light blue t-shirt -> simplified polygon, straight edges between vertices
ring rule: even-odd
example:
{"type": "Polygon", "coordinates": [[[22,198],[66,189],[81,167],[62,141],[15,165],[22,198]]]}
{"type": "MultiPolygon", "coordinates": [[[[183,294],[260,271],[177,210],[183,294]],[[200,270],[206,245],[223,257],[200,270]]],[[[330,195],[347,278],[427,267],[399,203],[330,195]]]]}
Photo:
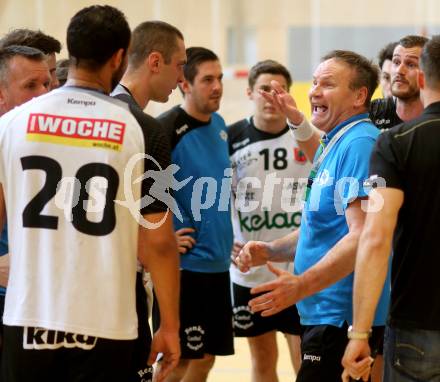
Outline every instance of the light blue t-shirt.
{"type": "Polygon", "coordinates": [[[226,126],[222,117],[216,113],[212,114],[210,122],[206,123],[198,121],[191,117],[180,107],[174,107],[161,121],[168,124],[173,123],[172,127],[176,133],[176,141],[172,150],[172,162],[180,167],[175,176],[177,182],[183,182],[190,179],[185,186],[173,193],[177,205],[181,214],[182,221],[175,214],[173,219],[175,230],[189,226],[195,230],[193,236],[197,243],[186,253],[180,257],[180,265],[182,269],[194,272],[211,273],[229,272],[230,256],[233,243],[233,234],[229,199],[230,195],[230,180],[231,172],[228,148],[226,126]]]}
{"type": "MultiPolygon", "coordinates": [[[[302,215],[301,231],[296,253],[294,273],[298,275],[303,273],[322,259],[348,232],[348,227],[345,214],[348,205],[357,198],[366,197],[367,193],[363,186],[364,180],[368,178],[369,159],[372,149],[379,134],[379,130],[370,122],[361,121],[344,133],[328,153],[318,170],[302,215]]],[[[352,323],[352,307],[353,273],[325,289],[297,303],[302,325],[314,325],[327,324],[341,327],[345,321],[352,323]]],[[[361,114],[352,117],[338,125],[323,138],[325,146],[338,131],[351,122],[367,118],[369,114],[361,114]]],[[[380,314],[374,325],[384,325],[386,318],[386,309],[377,309],[380,314]]],[[[386,296],[382,296],[382,307],[387,305],[386,296]]]]}

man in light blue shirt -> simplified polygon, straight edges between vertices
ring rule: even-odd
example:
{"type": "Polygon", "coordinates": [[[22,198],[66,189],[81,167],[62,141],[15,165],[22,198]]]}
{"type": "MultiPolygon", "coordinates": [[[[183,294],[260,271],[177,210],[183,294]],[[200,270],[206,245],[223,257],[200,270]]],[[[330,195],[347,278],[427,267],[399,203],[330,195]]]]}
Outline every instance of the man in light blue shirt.
{"type": "MultiPolygon", "coordinates": [[[[338,132],[351,123],[356,122],[354,126],[347,131],[330,150],[323,161],[316,175],[315,181],[306,204],[301,224],[302,233],[299,237],[295,260],[295,275],[301,275],[327,255],[349,231],[346,214],[350,204],[358,198],[365,198],[367,194],[363,187],[363,182],[368,172],[368,159],[379,131],[375,126],[365,120],[369,114],[359,114],[349,118],[335,127],[327,134],[322,139],[324,145],[328,145],[338,132]]],[[[350,322],[352,316],[351,303],[353,275],[350,274],[324,289],[298,302],[301,313],[301,325],[312,325],[329,324],[341,327],[345,321],[350,322]]]]}
{"type": "MultiPolygon", "coordinates": [[[[351,51],[333,51],[324,57],[314,73],[313,82],[309,95],[312,113],[311,123],[324,132],[320,147],[314,155],[314,164],[309,178],[300,230],[271,243],[249,242],[243,249],[236,260],[245,272],[250,266],[264,264],[267,260],[280,261],[294,257],[294,274],[276,269],[269,264],[269,268],[277,275],[277,279],[253,289],[253,293],[265,293],[251,301],[252,310],[267,317],[296,302],[304,329],[302,341],[302,364],[296,381],[340,381],[342,371],[341,360],[347,339],[347,328],[352,316],[352,282],[356,250],[365,217],[367,191],[363,187],[363,182],[368,176],[368,165],[371,151],[379,132],[368,118],[367,112],[372,95],[378,83],[378,71],[367,59],[351,51]]],[[[290,95],[274,84],[275,91],[264,96],[284,112],[292,125],[302,125],[306,122],[290,95]]],[[[383,313],[379,320],[383,323],[386,317],[383,313]]],[[[311,137],[296,137],[306,141],[311,137]]]]}

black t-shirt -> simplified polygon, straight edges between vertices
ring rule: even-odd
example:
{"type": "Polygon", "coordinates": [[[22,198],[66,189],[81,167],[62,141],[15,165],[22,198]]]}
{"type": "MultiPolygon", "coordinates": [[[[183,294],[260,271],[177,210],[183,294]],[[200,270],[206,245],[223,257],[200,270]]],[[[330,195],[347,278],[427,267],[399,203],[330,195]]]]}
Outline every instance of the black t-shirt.
{"type": "Polygon", "coordinates": [[[396,126],[380,135],[372,154],[370,165],[370,183],[377,176],[385,179],[386,187],[399,189],[404,192],[404,201],[399,213],[393,242],[392,283],[390,314],[390,325],[400,327],[440,330],[440,284],[439,280],[440,260],[440,253],[438,241],[440,224],[440,198],[438,194],[440,187],[440,102],[428,106],[421,116],[409,122],[396,126]]]}
{"type": "MultiPolygon", "coordinates": [[[[142,110],[132,96],[127,88],[119,84],[111,95],[114,97],[128,103],[131,112],[138,122],[144,131],[144,135],[146,138],[146,153],[156,161],[145,159],[145,172],[149,170],[157,171],[161,169],[166,169],[171,163],[171,151],[169,139],[163,131],[162,125],[155,119],[142,111],[142,110]],[[159,169],[157,164],[159,164],[159,169]]],[[[166,212],[168,208],[165,203],[155,198],[152,203],[141,209],[141,214],[148,214],[162,212],[166,212]]],[[[148,176],[143,182],[143,189],[148,190],[146,194],[149,195],[149,190],[154,182],[158,180],[148,176]]],[[[164,178],[159,181],[168,182],[164,178]]]]}
{"type": "Polygon", "coordinates": [[[373,123],[381,130],[387,130],[403,122],[399,117],[396,112],[396,105],[393,97],[388,98],[375,99],[371,103],[369,112],[369,116],[373,123]]]}

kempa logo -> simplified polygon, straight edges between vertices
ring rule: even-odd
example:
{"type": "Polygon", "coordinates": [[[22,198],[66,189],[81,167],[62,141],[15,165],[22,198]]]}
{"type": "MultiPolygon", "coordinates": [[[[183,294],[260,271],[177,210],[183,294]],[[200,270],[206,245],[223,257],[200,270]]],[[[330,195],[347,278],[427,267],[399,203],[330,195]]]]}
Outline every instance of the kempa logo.
{"type": "Polygon", "coordinates": [[[176,134],[179,135],[180,135],[187,131],[189,127],[186,123],[185,125],[184,125],[181,127],[177,129],[176,130],[176,134]]]}
{"type": "Polygon", "coordinates": [[[318,356],[305,354],[304,355],[303,359],[304,361],[309,360],[313,363],[314,362],[320,362],[321,360],[321,356],[318,356]]]}
{"type": "Polygon", "coordinates": [[[232,144],[232,148],[235,149],[237,149],[243,146],[243,147],[247,145],[250,141],[250,138],[247,138],[242,141],[238,142],[232,144]]]}
{"type": "Polygon", "coordinates": [[[87,107],[88,106],[95,106],[97,102],[93,101],[79,100],[71,98],[68,98],[67,103],[69,104],[82,105],[87,107]]]}
{"type": "Polygon", "coordinates": [[[375,125],[379,125],[388,124],[391,122],[390,119],[386,119],[382,118],[383,119],[376,119],[374,123],[375,125]]]}

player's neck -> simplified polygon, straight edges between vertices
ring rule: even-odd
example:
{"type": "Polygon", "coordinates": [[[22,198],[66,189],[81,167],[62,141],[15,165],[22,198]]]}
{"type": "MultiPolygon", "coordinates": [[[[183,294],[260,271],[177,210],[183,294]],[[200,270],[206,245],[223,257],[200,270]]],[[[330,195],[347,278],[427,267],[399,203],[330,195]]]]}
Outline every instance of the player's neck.
{"type": "Polygon", "coordinates": [[[419,116],[423,112],[424,106],[419,96],[415,98],[408,99],[406,100],[397,98],[396,103],[396,112],[399,117],[402,121],[408,121],[413,119],[419,116]]]}
{"type": "Polygon", "coordinates": [[[205,122],[209,122],[211,118],[212,114],[213,113],[206,113],[202,112],[195,107],[192,102],[188,102],[188,101],[185,97],[182,107],[188,115],[200,121],[205,122]]]}
{"type": "Polygon", "coordinates": [[[130,73],[126,72],[123,77],[120,83],[128,89],[138,105],[139,105],[141,109],[145,109],[150,99],[149,94],[148,87],[145,85],[145,81],[140,80],[139,77],[131,76],[130,73]]]}
{"type": "Polygon", "coordinates": [[[423,103],[425,108],[434,103],[440,102],[440,91],[435,89],[430,89],[427,87],[426,86],[423,92],[423,103]]]}
{"type": "Polygon", "coordinates": [[[272,134],[276,134],[282,131],[286,126],[286,120],[283,118],[269,121],[256,114],[253,117],[253,121],[254,125],[258,130],[266,132],[272,134]]]}
{"type": "Polygon", "coordinates": [[[66,82],[66,86],[76,86],[99,90],[109,95],[112,90],[111,78],[106,78],[99,72],[86,71],[81,69],[70,68],[68,78],[66,82]]]}

